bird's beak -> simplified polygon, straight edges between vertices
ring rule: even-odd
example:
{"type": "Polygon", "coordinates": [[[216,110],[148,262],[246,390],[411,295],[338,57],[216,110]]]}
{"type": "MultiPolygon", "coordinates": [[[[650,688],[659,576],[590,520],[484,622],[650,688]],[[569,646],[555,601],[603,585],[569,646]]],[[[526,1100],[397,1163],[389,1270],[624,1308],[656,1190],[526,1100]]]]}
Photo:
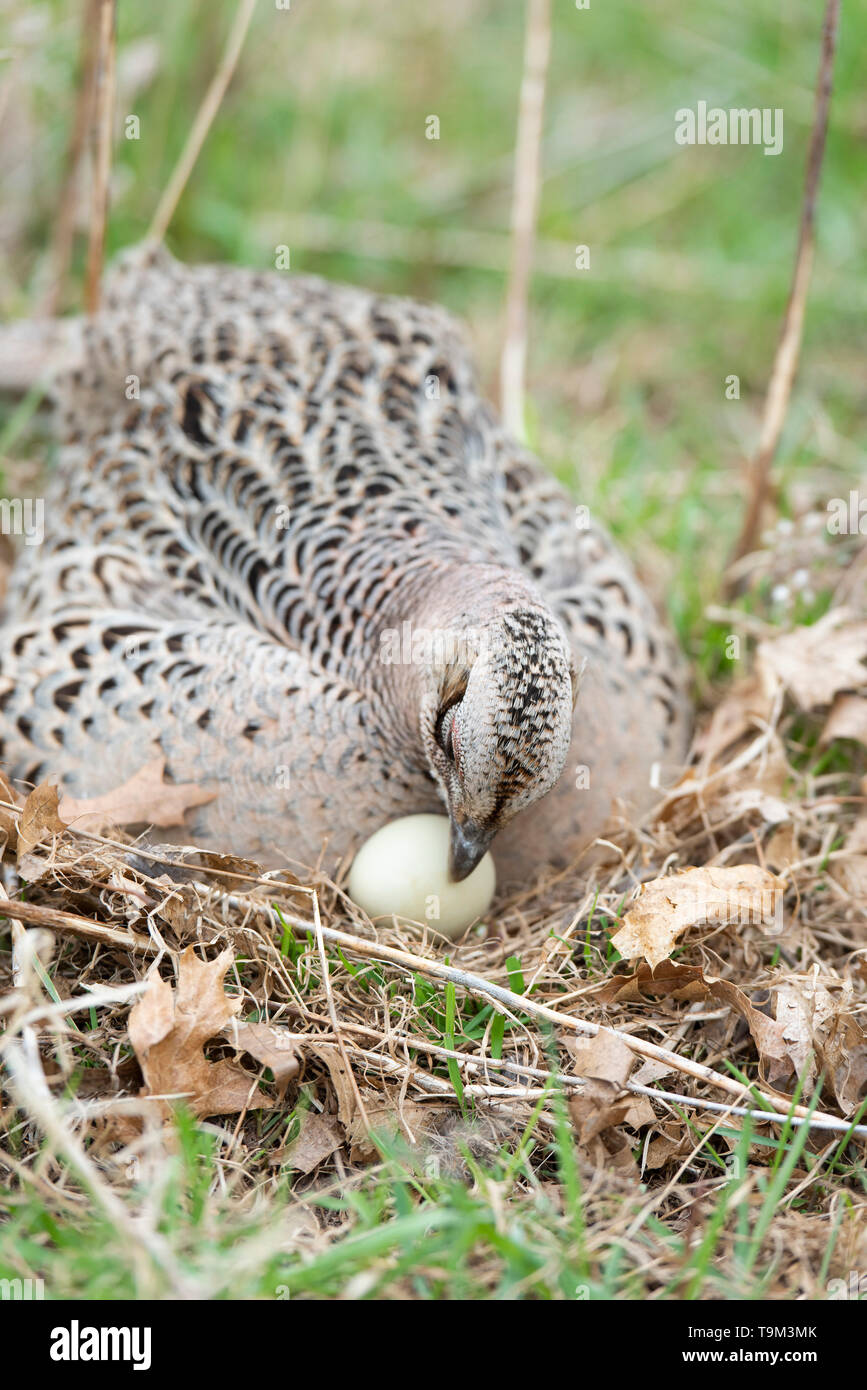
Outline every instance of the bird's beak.
{"type": "Polygon", "coordinates": [[[460,823],[452,816],[451,825],[449,864],[450,878],[455,882],[461,882],[470,875],[482,859],[494,837],[494,832],[469,820],[460,823]]]}

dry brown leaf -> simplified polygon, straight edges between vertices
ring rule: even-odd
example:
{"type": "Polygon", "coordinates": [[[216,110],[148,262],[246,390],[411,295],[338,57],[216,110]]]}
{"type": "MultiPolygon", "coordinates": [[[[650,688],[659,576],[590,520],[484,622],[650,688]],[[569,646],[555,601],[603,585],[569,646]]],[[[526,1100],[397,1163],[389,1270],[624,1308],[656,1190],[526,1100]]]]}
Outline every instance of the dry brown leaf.
{"type": "Polygon", "coordinates": [[[681,1160],[688,1156],[696,1148],[696,1138],[689,1128],[677,1123],[660,1126],[660,1131],[653,1136],[642,1155],[642,1166],[645,1171],[656,1171],[666,1166],[670,1161],[681,1160]]]}
{"type": "Polygon", "coordinates": [[[299,1135],[285,1149],[285,1162],[292,1168],[306,1175],[334,1152],[341,1147],[344,1141],[342,1129],[335,1117],[323,1115],[309,1109],[302,1115],[299,1135]]]}
{"type": "Polygon", "coordinates": [[[621,1004],[646,1001],[651,998],[670,997],[679,1002],[689,1002],[707,998],[708,992],[702,968],[698,966],[679,964],[666,959],[653,969],[643,960],[632,973],[614,973],[593,992],[600,1002],[621,1004]]]}
{"type": "Polygon", "coordinates": [[[674,875],[655,879],[643,885],[638,899],[625,915],[623,925],[612,938],[612,945],[626,960],[643,956],[653,968],[669,956],[683,933],[692,925],[768,924],[774,921],[783,886],[782,881],[757,865],[744,865],[712,868],[688,868],[674,875]]]}
{"type": "MultiPolygon", "coordinates": [[[[809,1098],[815,1086],[817,1073],[817,1054],[821,1030],[824,1024],[838,1012],[832,996],[824,988],[808,986],[800,989],[788,984],[774,989],[776,1020],[783,1025],[783,1036],[790,1070],[797,1076],[803,1075],[805,1092],[809,1098]]],[[[768,1074],[772,1083],[784,1078],[788,1072],[782,1062],[768,1074]]]]}
{"type": "Polygon", "coordinates": [[[744,1019],[754,1040],[765,1072],[773,1068],[775,1064],[789,1057],[784,1024],[767,1016],[752,1003],[741,989],[728,981],[705,976],[701,966],[682,965],[666,959],[654,970],[645,962],[640,963],[634,973],[628,976],[616,975],[607,980],[596,996],[603,1003],[624,1003],[652,997],[670,997],[683,1002],[711,999],[727,1004],[744,1019]]]}
{"type": "Polygon", "coordinates": [[[357,1106],[356,1094],[351,1077],[343,1059],[340,1049],[336,1044],[326,1043],[310,1044],[310,1051],[326,1063],[338,1102],[338,1117],[344,1127],[348,1127],[355,1113],[357,1106]]]}
{"type": "Polygon", "coordinates": [[[19,817],[17,851],[19,861],[46,837],[64,832],[68,828],[58,813],[58,789],[56,785],[45,782],[36,787],[26,798],[19,817]]]}
{"type": "Polygon", "coordinates": [[[224,977],[235,956],[229,947],[214,961],[201,961],[190,946],[181,954],[176,990],[154,973],[143,996],[130,1012],[129,1035],[145,1080],[142,1095],[162,1096],[183,1093],[186,1104],[198,1117],[236,1113],[246,1108],[270,1108],[273,1101],[259,1090],[253,1078],[233,1061],[210,1062],[204,1055],[203,1045],[222,1031],[243,1005],[241,998],[226,995],[224,977]]]}
{"type": "MultiPolygon", "coordinates": [[[[0,835],[5,836],[6,844],[10,849],[16,849],[18,834],[15,814],[0,806],[0,835]]],[[[4,775],[0,771],[0,797],[4,801],[16,806],[21,806],[21,800],[4,775]]]]}
{"type": "Polygon", "coordinates": [[[159,757],[149,762],[123,784],[101,795],[87,798],[75,798],[63,793],[58,812],[63,821],[74,829],[99,834],[109,827],[145,824],[163,827],[183,825],[185,813],[190,809],[213,800],[216,793],[204,791],[195,784],[172,784],[164,781],[165,758],[159,757]]]}
{"type": "Polygon", "coordinates": [[[596,1168],[634,1170],[631,1141],[619,1127],[628,1122],[628,1117],[633,1107],[633,1098],[622,1094],[620,1088],[607,1081],[592,1080],[570,1099],[569,1106],[576,1142],[596,1168]]]}
{"type": "Polygon", "coordinates": [[[763,1074],[771,1087],[775,1084],[770,1077],[779,1073],[778,1063],[789,1055],[784,1024],[771,1018],[753,1004],[739,987],[728,981],[708,977],[706,981],[712,998],[727,1004],[744,1019],[754,1040],[759,1056],[763,1074]]]}
{"type": "Polygon", "coordinates": [[[381,1153],[371,1136],[380,1134],[385,1137],[402,1136],[404,1142],[417,1141],[432,1130],[447,1112],[446,1108],[407,1101],[400,1102],[398,1097],[383,1099],[383,1094],[366,1088],[362,1094],[370,1129],[366,1126],[360,1113],[355,1113],[346,1126],[346,1136],[350,1146],[350,1157],[353,1162],[367,1163],[380,1159],[381,1153]]]}
{"type": "Polygon", "coordinates": [[[605,1134],[623,1123],[635,1128],[654,1123],[656,1116],[649,1099],[622,1093],[636,1058],[631,1049],[611,1030],[602,1027],[591,1039],[579,1039],[569,1034],[562,1040],[574,1062],[574,1075],[587,1078],[587,1084],[569,1100],[578,1142],[589,1150],[594,1140],[601,1137],[609,1157],[625,1153],[631,1158],[629,1141],[622,1135],[605,1134]]]}
{"type": "Polygon", "coordinates": [[[249,1022],[233,1019],[224,1032],[227,1039],[237,1048],[248,1053],[257,1060],[270,1068],[277,1083],[283,1086],[299,1071],[304,1038],[281,1026],[260,1022],[249,1022]]]}
{"type": "Polygon", "coordinates": [[[853,694],[837,695],[821,736],[820,742],[825,745],[836,739],[845,738],[856,740],[867,746],[867,699],[853,694]]]}
{"type": "Polygon", "coordinates": [[[570,1033],[562,1040],[574,1063],[574,1075],[606,1081],[622,1088],[627,1080],[637,1056],[624,1041],[609,1029],[600,1026],[598,1033],[591,1038],[580,1039],[570,1033]]]}
{"type": "MultiPolygon", "coordinates": [[[[589,1148],[593,1140],[624,1123],[631,1104],[631,1097],[623,1095],[620,1088],[609,1082],[594,1080],[589,1082],[570,1098],[570,1109],[579,1144],[589,1148]]],[[[621,1136],[617,1136],[617,1141],[613,1145],[606,1145],[610,1153],[619,1151],[627,1141],[621,1136]]]]}
{"type": "Polygon", "coordinates": [[[777,828],[771,836],[764,848],[764,859],[767,866],[773,871],[781,873],[802,859],[803,855],[798,842],[798,832],[796,826],[790,822],[777,828]]]}
{"type": "Polygon", "coordinates": [[[850,1116],[856,1111],[867,1095],[867,1034],[858,1021],[848,1014],[840,1013],[833,1021],[821,1049],[821,1059],[828,1081],[844,1116],[850,1116]]]}
{"type": "Polygon", "coordinates": [[[847,895],[861,902],[867,900],[867,817],[860,817],[855,823],[846,839],[844,847],[845,856],[833,860],[829,867],[830,876],[841,886],[847,895]]]}
{"type": "Polygon", "coordinates": [[[803,710],[809,710],[831,704],[840,691],[855,691],[867,685],[867,668],[862,664],[867,655],[867,621],[850,621],[850,615],[841,609],[833,609],[813,625],[800,627],[790,633],[759,643],[756,656],[757,670],[768,689],[779,683],[786,687],[803,710]]]}
{"type": "MultiPolygon", "coordinates": [[[[696,739],[693,751],[700,756],[706,770],[727,749],[747,733],[755,734],[770,717],[773,704],[772,694],[764,688],[756,677],[750,677],[735,685],[716,708],[707,727],[696,739]]],[[[688,772],[687,777],[695,775],[688,772]]]]}

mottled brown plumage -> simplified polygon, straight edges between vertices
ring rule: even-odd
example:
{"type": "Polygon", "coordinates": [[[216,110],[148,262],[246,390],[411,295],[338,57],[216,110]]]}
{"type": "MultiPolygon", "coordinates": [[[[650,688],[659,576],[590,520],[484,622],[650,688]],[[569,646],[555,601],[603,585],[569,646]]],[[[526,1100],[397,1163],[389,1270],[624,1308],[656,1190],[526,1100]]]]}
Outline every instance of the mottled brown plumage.
{"type": "Polygon", "coordinates": [[[651,764],[680,760],[687,726],[680,660],[628,565],[598,526],[579,527],[569,498],[504,431],[479,395],[460,330],[438,309],[303,277],[219,267],[182,267],[163,253],[136,252],[110,278],[104,313],[87,328],[83,366],[62,382],[58,400],[63,453],[46,505],[46,542],[26,550],[13,578],[0,640],[0,715],[5,767],[26,782],[57,772],[75,796],[104,792],[162,752],[170,779],[213,789],[216,799],[192,812],[184,838],[273,860],[333,861],[394,816],[449,807],[455,872],[466,873],[490,841],[503,879],[519,878],[567,859],[604,827],[617,797],[634,808],[648,802],[651,764]]]}

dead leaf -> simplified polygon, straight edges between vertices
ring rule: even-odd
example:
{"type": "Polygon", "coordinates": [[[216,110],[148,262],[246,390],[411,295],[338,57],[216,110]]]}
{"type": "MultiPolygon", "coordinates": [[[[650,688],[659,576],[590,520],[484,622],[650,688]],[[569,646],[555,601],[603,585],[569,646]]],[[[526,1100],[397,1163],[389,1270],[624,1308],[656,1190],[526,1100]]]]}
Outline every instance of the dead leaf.
{"type": "Polygon", "coordinates": [[[827,1079],[844,1116],[851,1116],[864,1100],[867,1093],[867,1035],[858,1021],[848,1014],[842,1013],[835,1018],[821,1047],[821,1059],[827,1079]]]}
{"type": "MultiPolygon", "coordinates": [[[[11,849],[16,849],[18,834],[15,814],[0,806],[0,834],[5,835],[6,845],[11,849]]],[[[8,802],[15,806],[21,806],[21,800],[4,775],[0,771],[0,797],[3,801],[8,802]]]]}
{"type": "Polygon", "coordinates": [[[649,998],[670,997],[679,1002],[689,1002],[706,998],[708,993],[702,967],[676,963],[665,959],[653,969],[643,960],[631,974],[612,974],[593,994],[600,1002],[622,1004],[634,1002],[646,1002],[649,998]]]}
{"type": "Polygon", "coordinates": [[[609,1133],[624,1124],[636,1129],[655,1122],[656,1116],[648,1098],[623,1093],[623,1089],[637,1057],[624,1041],[609,1029],[601,1027],[593,1038],[580,1039],[568,1034],[562,1041],[574,1062],[574,1075],[587,1078],[587,1084],[570,1098],[570,1108],[579,1145],[590,1151],[594,1140],[602,1140],[609,1162],[613,1157],[616,1165],[631,1167],[631,1142],[624,1135],[609,1133]]]}
{"type": "Polygon", "coordinates": [[[56,785],[45,782],[36,787],[27,797],[21,810],[18,827],[18,842],[17,851],[19,861],[47,836],[63,833],[67,826],[58,814],[58,789],[56,785]]]}
{"type": "Polygon", "coordinates": [[[644,884],[637,900],[625,915],[623,925],[612,938],[612,945],[626,959],[643,956],[652,967],[658,965],[670,955],[680,937],[690,926],[700,923],[715,925],[753,925],[773,923],[783,885],[781,880],[758,866],[745,865],[711,868],[688,868],[674,875],[656,879],[644,884]]]}
{"type": "Polygon", "coordinates": [[[204,791],[195,784],[172,784],[164,781],[165,758],[158,757],[145,765],[123,784],[101,795],[87,798],[75,798],[63,793],[59,808],[60,818],[72,828],[98,834],[111,827],[144,824],[163,827],[183,825],[185,813],[191,808],[212,801],[217,793],[204,791]]]}
{"type": "Polygon", "coordinates": [[[564,1037],[564,1044],[574,1063],[574,1075],[603,1080],[622,1088],[627,1080],[637,1055],[610,1029],[600,1027],[598,1033],[591,1038],[579,1038],[571,1034],[564,1037]]]}
{"type": "Polygon", "coordinates": [[[387,1137],[401,1136],[406,1143],[411,1139],[416,1142],[431,1131],[447,1112],[443,1107],[405,1101],[400,1103],[398,1097],[383,1099],[382,1093],[365,1088],[361,1095],[369,1123],[369,1130],[360,1113],[355,1113],[346,1126],[346,1136],[350,1146],[350,1157],[353,1162],[368,1163],[381,1158],[380,1150],[373,1141],[372,1135],[387,1137]]]}
{"type": "MultiPolygon", "coordinates": [[[[591,1081],[570,1099],[570,1108],[579,1144],[588,1148],[594,1139],[624,1123],[631,1103],[631,1097],[621,1095],[620,1088],[607,1081],[591,1081]]],[[[610,1153],[619,1151],[627,1141],[618,1135],[618,1141],[613,1145],[606,1145],[610,1153]]]]}
{"type": "Polygon", "coordinates": [[[332,1153],[341,1147],[344,1141],[342,1130],[335,1117],[320,1114],[308,1109],[302,1116],[299,1135],[285,1149],[285,1162],[293,1169],[307,1175],[332,1153]]]}
{"type": "Polygon", "coordinates": [[[817,1073],[817,1046],[819,1031],[825,1021],[832,1017],[836,1011],[832,996],[822,987],[797,989],[791,985],[783,985],[774,990],[774,1008],[777,1021],[782,1025],[786,1056],[768,1075],[772,1083],[783,1078],[791,1071],[797,1076],[804,1075],[804,1089],[808,1098],[815,1086],[817,1073]]]}
{"type": "Polygon", "coordinates": [[[173,988],[156,974],[152,976],[145,994],[130,1012],[129,1035],[146,1083],[141,1095],[163,1096],[183,1094],[186,1105],[198,1116],[236,1113],[246,1108],[270,1108],[274,1102],[259,1090],[253,1078],[232,1060],[212,1062],[204,1057],[203,1045],[222,1031],[243,1005],[241,998],[226,995],[224,977],[235,956],[230,947],[212,962],[201,961],[190,946],[180,956],[177,987],[173,988]]]}
{"type": "Polygon", "coordinates": [[[727,1005],[743,1018],[750,1030],[765,1072],[789,1056],[783,1023],[769,1017],[754,1005],[740,988],[728,981],[705,976],[701,966],[682,965],[665,959],[654,970],[643,960],[630,976],[615,975],[609,978],[595,996],[603,1003],[625,1003],[647,998],[669,996],[684,1003],[711,998],[727,1005]]]}
{"type": "Polygon", "coordinates": [[[819,741],[824,745],[840,738],[846,738],[856,740],[867,746],[867,699],[853,694],[837,695],[819,741]]]}
{"type": "Polygon", "coordinates": [[[764,859],[767,866],[773,871],[781,873],[804,857],[799,845],[796,827],[790,822],[777,828],[768,841],[764,849],[764,859]]]}
{"type": "Polygon", "coordinates": [[[224,1031],[224,1035],[238,1050],[246,1052],[271,1069],[276,1082],[283,1086],[300,1070],[300,1056],[304,1039],[299,1035],[294,1034],[284,1027],[260,1022],[249,1022],[233,1019],[224,1031]]]}
{"type": "Polygon", "coordinates": [[[855,823],[844,844],[845,855],[839,858],[835,858],[829,867],[830,876],[841,886],[848,895],[859,901],[867,900],[867,817],[860,817],[855,823]]]}
{"type": "MultiPolygon", "coordinates": [[[[227,883],[234,893],[248,892],[257,885],[244,880],[262,878],[263,867],[254,861],[231,854],[199,850],[197,854],[198,863],[209,871],[206,877],[208,881],[218,881],[227,883]]],[[[283,874],[291,881],[296,881],[293,875],[283,874]]]]}
{"type": "Polygon", "coordinates": [[[757,648],[756,665],[761,678],[771,688],[776,681],[786,687],[803,710],[809,710],[831,704],[840,691],[856,691],[867,684],[867,668],[862,664],[867,655],[867,621],[851,621],[845,610],[833,609],[813,625],[800,627],[785,635],[761,642],[757,648]]]}
{"type": "Polygon", "coordinates": [[[642,1166],[645,1171],[656,1171],[666,1166],[672,1160],[682,1160],[696,1148],[696,1137],[689,1128],[681,1124],[670,1123],[660,1126],[659,1132],[653,1136],[642,1155],[642,1166]]]}
{"type": "MultiPolygon", "coordinates": [[[[747,733],[756,734],[772,714],[773,698],[756,677],[750,677],[736,685],[717,706],[707,727],[695,740],[694,750],[700,757],[706,770],[723,752],[747,733]]],[[[695,775],[688,772],[687,777],[695,775]]]]}
{"type": "Polygon", "coordinates": [[[356,1093],[339,1048],[336,1044],[317,1043],[310,1045],[310,1051],[326,1063],[338,1102],[338,1118],[344,1126],[348,1126],[354,1115],[357,1107],[356,1093]]]}

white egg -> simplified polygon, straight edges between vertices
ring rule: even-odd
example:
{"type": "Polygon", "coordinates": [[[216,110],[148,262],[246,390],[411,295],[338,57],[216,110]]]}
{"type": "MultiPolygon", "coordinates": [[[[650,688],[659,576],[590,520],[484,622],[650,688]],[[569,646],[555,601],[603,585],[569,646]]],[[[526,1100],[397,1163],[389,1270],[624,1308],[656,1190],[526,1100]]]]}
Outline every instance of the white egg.
{"type": "Polygon", "coordinates": [[[428,922],[432,929],[454,939],[489,908],[495,889],[495,867],[490,853],[486,853],[474,871],[461,883],[453,883],[448,876],[449,821],[446,817],[430,814],[416,814],[394,820],[374,833],[358,852],[351,867],[348,886],[349,895],[372,919],[394,915],[420,923],[428,922]]]}

